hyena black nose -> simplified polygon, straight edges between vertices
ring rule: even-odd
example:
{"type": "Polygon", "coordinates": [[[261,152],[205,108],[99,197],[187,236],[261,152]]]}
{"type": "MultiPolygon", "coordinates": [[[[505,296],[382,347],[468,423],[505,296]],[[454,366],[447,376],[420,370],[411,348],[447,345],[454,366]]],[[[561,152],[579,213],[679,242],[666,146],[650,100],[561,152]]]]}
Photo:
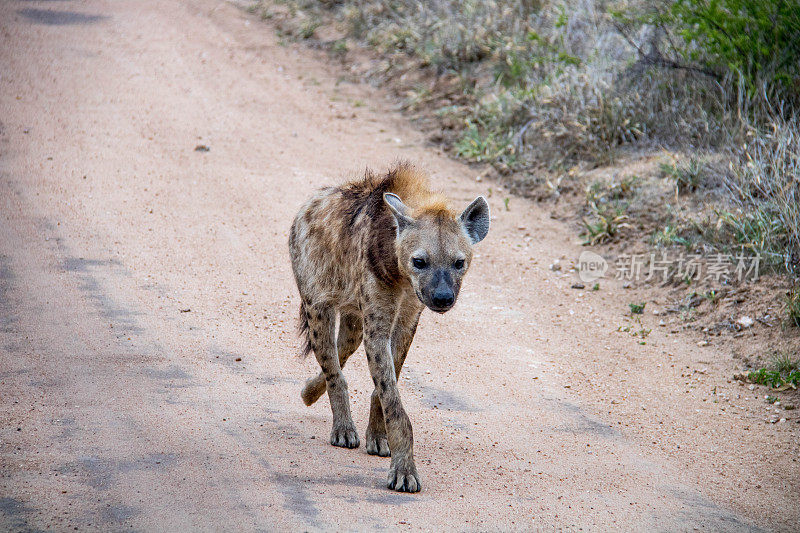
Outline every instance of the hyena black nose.
{"type": "Polygon", "coordinates": [[[432,303],[435,308],[440,309],[449,309],[454,303],[455,299],[453,291],[449,289],[437,289],[434,293],[432,297],[432,303]]]}
{"type": "Polygon", "coordinates": [[[434,272],[431,286],[434,288],[431,295],[430,306],[432,310],[442,313],[450,309],[453,305],[455,301],[455,295],[452,286],[452,279],[445,270],[441,269],[434,272]]]}

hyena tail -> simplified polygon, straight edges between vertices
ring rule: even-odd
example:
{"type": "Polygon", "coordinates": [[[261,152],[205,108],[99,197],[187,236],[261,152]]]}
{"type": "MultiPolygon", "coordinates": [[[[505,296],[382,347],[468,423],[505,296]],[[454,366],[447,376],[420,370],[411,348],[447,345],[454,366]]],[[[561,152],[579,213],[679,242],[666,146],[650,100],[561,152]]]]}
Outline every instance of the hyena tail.
{"type": "Polygon", "coordinates": [[[302,338],[303,345],[301,351],[301,356],[306,357],[311,353],[313,349],[311,341],[309,323],[308,318],[308,314],[303,303],[301,303],[299,310],[299,327],[298,325],[299,334],[302,338]]]}
{"type": "MultiPolygon", "coordinates": [[[[320,374],[308,380],[301,393],[301,397],[305,405],[309,406],[316,402],[326,390],[326,381],[323,373],[320,374]]],[[[304,304],[301,303],[299,315],[299,332],[303,340],[302,355],[304,358],[313,351],[310,335],[308,317],[304,304]]]]}

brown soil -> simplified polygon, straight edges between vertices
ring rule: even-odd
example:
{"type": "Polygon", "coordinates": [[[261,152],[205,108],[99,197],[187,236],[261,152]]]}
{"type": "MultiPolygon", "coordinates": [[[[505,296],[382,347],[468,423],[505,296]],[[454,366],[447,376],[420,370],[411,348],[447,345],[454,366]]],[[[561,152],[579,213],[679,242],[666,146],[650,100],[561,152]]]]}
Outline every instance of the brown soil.
{"type": "MultiPolygon", "coordinates": [[[[659,320],[647,310],[641,321],[653,330],[645,342],[618,328],[626,323],[631,291],[608,279],[597,292],[572,289],[575,272],[548,268],[558,258],[565,266],[581,252],[571,227],[528,200],[492,195],[493,227],[480,247],[456,309],[441,317],[425,313],[401,380],[401,393],[414,425],[417,460],[424,488],[417,496],[385,490],[387,460],[327,445],[331,413],[325,400],[307,409],[298,398],[302,382],[317,371],[313,359],[299,359],[294,320],[297,302],[285,244],[292,214],[314,188],[401,157],[430,169],[436,184],[463,205],[488,188],[473,172],[428,148],[424,137],[393,113],[385,94],[343,80],[322,54],[279,44],[268,27],[229,4],[214,2],[11,1],[0,4],[0,202],[0,529],[240,529],[494,529],[705,530],[796,529],[800,519],[798,466],[800,417],[763,401],[764,391],[730,379],[740,365],[727,350],[649,323],[659,320]],[[768,423],[775,409],[784,422],[768,423]]],[[[347,369],[357,427],[365,429],[371,384],[363,357],[356,355],[347,369]]]]}

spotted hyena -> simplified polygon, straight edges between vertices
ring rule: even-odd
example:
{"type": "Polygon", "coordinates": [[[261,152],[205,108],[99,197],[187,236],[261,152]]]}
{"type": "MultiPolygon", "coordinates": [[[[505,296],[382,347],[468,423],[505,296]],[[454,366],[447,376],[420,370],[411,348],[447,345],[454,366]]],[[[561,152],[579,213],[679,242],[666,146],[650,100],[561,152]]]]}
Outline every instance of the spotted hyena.
{"type": "Polygon", "coordinates": [[[408,164],[400,164],[381,177],[368,172],[364,178],[338,187],[324,188],[302,206],[292,225],[289,244],[294,274],[302,301],[300,309],[301,330],[306,340],[306,353],[313,351],[322,371],[305,385],[301,395],[306,405],[312,405],[327,389],[334,418],[330,444],[352,449],[361,443],[351,416],[347,386],[341,369],[363,340],[368,364],[375,388],[372,394],[369,421],[365,436],[368,454],[391,457],[388,488],[400,491],[419,492],[421,485],[414,461],[412,427],[399,396],[397,381],[424,306],[440,314],[452,309],[472,258],[472,246],[486,237],[489,227],[489,207],[483,196],[476,199],[459,215],[451,210],[443,196],[431,192],[426,176],[408,164]],[[335,330],[337,312],[339,316],[338,336],[335,330]]]}

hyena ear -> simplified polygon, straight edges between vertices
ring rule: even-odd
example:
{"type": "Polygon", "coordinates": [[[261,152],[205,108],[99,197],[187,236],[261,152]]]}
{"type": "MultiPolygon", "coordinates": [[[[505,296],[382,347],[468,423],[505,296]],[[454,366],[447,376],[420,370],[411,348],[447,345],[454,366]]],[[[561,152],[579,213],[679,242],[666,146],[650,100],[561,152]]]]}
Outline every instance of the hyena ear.
{"type": "Polygon", "coordinates": [[[392,193],[384,193],[383,198],[385,202],[389,207],[396,219],[398,230],[398,234],[404,230],[407,226],[411,225],[414,221],[410,214],[410,210],[402,201],[398,196],[392,193]]]}
{"type": "Polygon", "coordinates": [[[488,233],[490,222],[489,206],[486,200],[483,196],[479,196],[464,210],[459,219],[470,239],[472,244],[476,244],[485,238],[488,233]]]}

